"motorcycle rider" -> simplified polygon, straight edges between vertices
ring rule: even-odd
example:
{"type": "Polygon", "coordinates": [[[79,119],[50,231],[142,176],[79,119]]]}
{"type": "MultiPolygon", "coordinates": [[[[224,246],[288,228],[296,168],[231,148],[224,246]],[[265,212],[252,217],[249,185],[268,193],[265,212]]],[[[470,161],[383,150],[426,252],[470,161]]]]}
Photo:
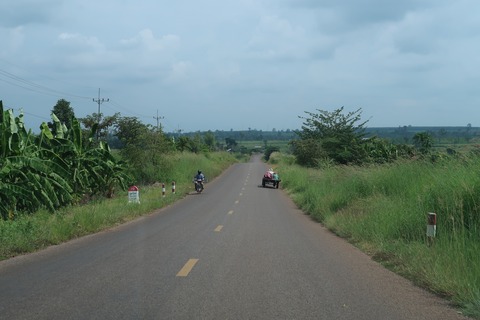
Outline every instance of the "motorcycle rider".
{"type": "Polygon", "coordinates": [[[196,177],[195,175],[195,179],[198,183],[202,184],[201,185],[202,190],[204,187],[204,183],[205,177],[201,170],[198,170],[197,173],[196,177]]]}

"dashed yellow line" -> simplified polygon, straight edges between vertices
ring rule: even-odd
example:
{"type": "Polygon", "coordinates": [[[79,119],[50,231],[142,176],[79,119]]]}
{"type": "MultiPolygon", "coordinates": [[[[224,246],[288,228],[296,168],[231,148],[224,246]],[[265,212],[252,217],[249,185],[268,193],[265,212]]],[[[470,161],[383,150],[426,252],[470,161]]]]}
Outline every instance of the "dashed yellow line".
{"type": "Polygon", "coordinates": [[[236,199],[235,204],[238,204],[239,202],[239,200],[237,200],[236,199]]]}
{"type": "Polygon", "coordinates": [[[215,232],[220,232],[222,230],[223,226],[224,225],[220,225],[216,227],[215,232]]]}
{"type": "Polygon", "coordinates": [[[188,275],[199,259],[189,259],[185,265],[183,267],[177,274],[176,276],[179,277],[184,277],[188,276],[188,275]]]}
{"type": "Polygon", "coordinates": [[[231,210],[227,213],[230,215],[234,213],[233,212],[235,211],[231,210]]]}

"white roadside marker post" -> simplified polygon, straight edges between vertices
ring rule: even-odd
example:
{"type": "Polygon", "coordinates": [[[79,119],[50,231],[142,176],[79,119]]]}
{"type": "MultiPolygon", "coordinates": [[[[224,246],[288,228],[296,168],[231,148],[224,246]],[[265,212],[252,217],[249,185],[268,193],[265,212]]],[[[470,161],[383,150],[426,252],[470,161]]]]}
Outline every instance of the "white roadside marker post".
{"type": "Polygon", "coordinates": [[[432,245],[436,234],[436,213],[428,213],[427,224],[427,232],[426,230],[427,240],[429,245],[432,245]]]}
{"type": "Polygon", "coordinates": [[[137,186],[131,186],[128,190],[128,203],[140,203],[139,194],[139,190],[137,186]]]}

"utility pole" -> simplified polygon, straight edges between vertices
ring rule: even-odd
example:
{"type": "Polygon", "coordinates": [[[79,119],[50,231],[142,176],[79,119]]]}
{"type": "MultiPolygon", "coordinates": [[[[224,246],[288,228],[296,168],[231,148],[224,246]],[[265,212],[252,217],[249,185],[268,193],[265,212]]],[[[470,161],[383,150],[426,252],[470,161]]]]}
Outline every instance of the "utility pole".
{"type": "Polygon", "coordinates": [[[162,117],[159,117],[158,112],[158,108],[157,110],[157,114],[156,118],[155,115],[153,118],[157,120],[157,132],[159,132],[160,126],[159,120],[162,119],[164,119],[163,115],[162,117]]]}
{"type": "Polygon", "coordinates": [[[96,136],[98,142],[100,125],[101,118],[100,107],[103,102],[107,102],[109,101],[108,97],[107,99],[103,98],[100,98],[100,89],[99,87],[98,94],[98,99],[93,98],[93,102],[99,103],[98,104],[98,109],[97,118],[98,126],[96,136]]]}

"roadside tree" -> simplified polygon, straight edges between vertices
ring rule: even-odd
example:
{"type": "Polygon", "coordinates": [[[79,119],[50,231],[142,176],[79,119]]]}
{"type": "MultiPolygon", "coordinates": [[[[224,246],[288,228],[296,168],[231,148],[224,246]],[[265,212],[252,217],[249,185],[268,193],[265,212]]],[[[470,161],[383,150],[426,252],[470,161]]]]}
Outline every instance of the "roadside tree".
{"type": "Polygon", "coordinates": [[[204,133],[203,139],[204,143],[209,150],[210,151],[215,151],[216,147],[216,141],[215,136],[212,131],[206,131],[208,132],[204,133]]]}
{"type": "Polygon", "coordinates": [[[87,132],[93,130],[96,132],[96,136],[97,140],[101,140],[106,141],[108,134],[109,129],[113,127],[117,121],[120,116],[120,113],[116,113],[112,116],[108,116],[104,117],[102,113],[98,114],[94,112],[92,115],[88,115],[84,118],[79,118],[79,120],[86,129],[87,132]]]}
{"type": "Polygon", "coordinates": [[[422,154],[426,154],[430,152],[433,146],[433,139],[431,135],[427,132],[419,132],[414,135],[413,138],[414,145],[422,154]]]}
{"type": "Polygon", "coordinates": [[[344,114],[344,106],[331,112],[323,110],[317,109],[318,113],[309,112],[305,112],[309,117],[298,117],[304,120],[301,130],[296,132],[300,140],[292,142],[294,154],[306,165],[313,166],[325,157],[339,164],[360,164],[364,162],[366,158],[366,154],[363,146],[365,133],[364,132],[367,121],[361,121],[361,109],[344,114]]]}
{"type": "Polygon", "coordinates": [[[149,183],[159,179],[162,175],[162,171],[168,164],[165,162],[164,155],[169,152],[173,151],[174,147],[172,141],[160,130],[156,127],[146,125],[141,122],[135,117],[119,117],[114,125],[113,133],[121,142],[121,146],[120,153],[123,159],[129,163],[137,181],[144,183],[149,183]]]}
{"type": "MultiPolygon", "coordinates": [[[[74,109],[71,107],[70,102],[64,99],[59,99],[56,104],[51,111],[51,112],[55,114],[55,115],[61,123],[65,124],[66,128],[70,128],[72,124],[72,120],[75,116],[74,109]]],[[[50,129],[54,128],[54,123],[52,122],[48,122],[48,125],[50,129]]]]}

